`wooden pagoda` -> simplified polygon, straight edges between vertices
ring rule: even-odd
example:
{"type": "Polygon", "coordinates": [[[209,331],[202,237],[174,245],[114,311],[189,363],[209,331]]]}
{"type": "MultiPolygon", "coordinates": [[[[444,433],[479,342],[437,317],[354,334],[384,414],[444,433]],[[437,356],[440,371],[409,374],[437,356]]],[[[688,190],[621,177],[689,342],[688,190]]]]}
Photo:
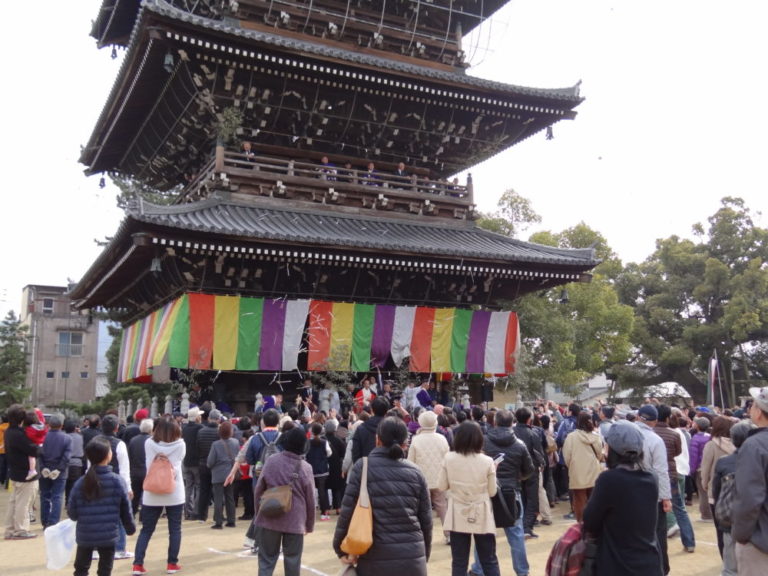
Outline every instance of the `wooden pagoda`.
{"type": "MultiPolygon", "coordinates": [[[[505,1],[337,0],[105,0],[91,30],[99,45],[125,48],[124,62],[81,159],[90,174],[117,172],[156,189],[179,191],[175,205],[159,206],[140,200],[130,206],[118,232],[71,294],[78,308],[106,308],[119,315],[127,327],[137,325],[188,300],[199,303],[199,295],[307,303],[297,360],[282,356],[282,363],[216,362],[213,343],[203,359],[174,360],[170,367],[225,371],[222,379],[234,387],[255,380],[254,371],[312,369],[312,319],[319,302],[437,310],[496,310],[523,294],[575,281],[586,281],[597,262],[592,249],[566,250],[532,244],[490,233],[476,227],[472,180],[460,183],[453,176],[563,119],[572,119],[581,100],[577,88],[535,89],[467,76],[462,37],[500,8],[505,1]]],[[[160,358],[150,335],[143,343],[144,376],[160,358]]],[[[393,363],[379,354],[371,356],[371,366],[384,367],[393,363]]],[[[428,372],[437,368],[427,357],[413,371],[428,372]]],[[[129,379],[143,374],[127,371],[129,379]]]]}

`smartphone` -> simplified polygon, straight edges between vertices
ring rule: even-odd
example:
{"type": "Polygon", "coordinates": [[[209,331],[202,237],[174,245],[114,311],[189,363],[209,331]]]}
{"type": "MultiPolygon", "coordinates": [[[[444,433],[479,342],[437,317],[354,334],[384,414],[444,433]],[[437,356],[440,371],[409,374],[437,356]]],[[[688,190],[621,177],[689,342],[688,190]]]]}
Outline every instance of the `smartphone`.
{"type": "Polygon", "coordinates": [[[494,458],[494,462],[497,464],[501,463],[501,461],[503,461],[505,457],[505,455],[504,453],[500,453],[494,458]]]}

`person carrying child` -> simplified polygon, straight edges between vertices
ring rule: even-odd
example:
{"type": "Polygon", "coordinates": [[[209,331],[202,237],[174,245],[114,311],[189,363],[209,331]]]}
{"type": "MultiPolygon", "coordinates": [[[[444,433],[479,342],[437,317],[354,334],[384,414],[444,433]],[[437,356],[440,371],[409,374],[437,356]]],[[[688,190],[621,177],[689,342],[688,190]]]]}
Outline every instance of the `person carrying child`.
{"type": "Polygon", "coordinates": [[[127,534],[132,535],[136,530],[127,488],[123,479],[111,471],[109,464],[112,458],[111,445],[105,437],[96,437],[87,444],[85,454],[90,464],[89,471],[74,484],[67,506],[69,518],[77,522],[76,533],[77,548],[74,565],[74,576],[88,576],[94,550],[99,553],[97,576],[111,576],[115,549],[121,523],[127,534]]]}

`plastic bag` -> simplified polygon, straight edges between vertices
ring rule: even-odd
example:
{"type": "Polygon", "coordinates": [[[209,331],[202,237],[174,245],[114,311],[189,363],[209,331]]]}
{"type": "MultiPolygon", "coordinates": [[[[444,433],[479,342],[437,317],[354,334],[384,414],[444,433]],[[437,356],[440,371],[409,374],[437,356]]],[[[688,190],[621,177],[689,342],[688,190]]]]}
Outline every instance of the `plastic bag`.
{"type": "Polygon", "coordinates": [[[56,524],[45,529],[44,534],[44,538],[46,546],[47,564],[47,568],[51,570],[61,570],[71,562],[75,546],[76,522],[69,519],[65,519],[56,524]]]}

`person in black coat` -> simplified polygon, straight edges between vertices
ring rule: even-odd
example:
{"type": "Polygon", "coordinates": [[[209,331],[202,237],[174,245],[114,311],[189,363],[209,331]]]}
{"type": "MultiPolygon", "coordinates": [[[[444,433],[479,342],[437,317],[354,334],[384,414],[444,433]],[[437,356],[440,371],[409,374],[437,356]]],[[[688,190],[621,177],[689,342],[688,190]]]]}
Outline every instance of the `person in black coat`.
{"type": "Polygon", "coordinates": [[[524,508],[524,530],[526,535],[531,538],[539,537],[532,531],[539,512],[538,491],[538,475],[545,462],[545,452],[542,444],[542,440],[538,433],[532,429],[532,412],[526,407],[521,407],[515,413],[517,423],[514,427],[514,433],[526,446],[532,459],[535,471],[531,477],[523,481],[522,492],[524,508]]]}
{"type": "Polygon", "coordinates": [[[338,428],[337,420],[328,420],[325,424],[325,432],[327,441],[331,448],[332,454],[328,459],[329,469],[329,475],[327,481],[327,487],[331,492],[332,498],[331,507],[336,510],[336,515],[340,514],[341,504],[346,486],[346,482],[342,474],[342,467],[346,451],[346,442],[337,436],[336,432],[338,428]]]}
{"type": "Polygon", "coordinates": [[[214,442],[219,440],[218,428],[222,416],[220,410],[212,409],[208,416],[208,420],[198,432],[196,443],[196,447],[198,455],[199,477],[200,484],[199,487],[197,517],[200,521],[207,521],[209,507],[211,502],[212,492],[212,482],[211,471],[207,465],[208,455],[214,442]]]}
{"type": "Polygon", "coordinates": [[[147,471],[145,459],[145,444],[153,429],[153,420],[146,418],[141,421],[139,428],[139,434],[130,439],[128,446],[128,452],[130,467],[131,488],[133,493],[132,508],[134,516],[138,513],[143,494],[143,484],[147,471]]]}
{"type": "Polygon", "coordinates": [[[372,451],[376,444],[376,436],[379,424],[383,419],[390,408],[389,401],[382,397],[376,397],[373,401],[371,405],[373,416],[367,420],[355,430],[352,441],[352,461],[356,462],[361,458],[368,455],[372,451]]]}
{"type": "Polygon", "coordinates": [[[406,574],[410,576],[426,576],[432,541],[432,516],[429,492],[425,478],[417,467],[404,459],[404,449],[408,435],[407,427],[399,418],[389,417],[382,420],[378,430],[376,440],[377,447],[369,454],[367,486],[373,512],[373,544],[365,555],[358,557],[347,556],[341,548],[342,542],[347,533],[350,521],[359,496],[363,465],[363,461],[357,462],[344,496],[341,513],[334,533],[333,548],[344,564],[356,563],[358,576],[390,576],[394,574],[406,574]]]}
{"type": "Polygon", "coordinates": [[[609,448],[607,463],[609,469],[600,474],[583,514],[584,530],[597,538],[598,546],[595,576],[661,576],[663,572],[661,551],[656,535],[658,487],[654,474],[641,468],[643,445],[643,435],[634,424],[624,421],[618,421],[611,426],[605,438],[609,448]]]}

